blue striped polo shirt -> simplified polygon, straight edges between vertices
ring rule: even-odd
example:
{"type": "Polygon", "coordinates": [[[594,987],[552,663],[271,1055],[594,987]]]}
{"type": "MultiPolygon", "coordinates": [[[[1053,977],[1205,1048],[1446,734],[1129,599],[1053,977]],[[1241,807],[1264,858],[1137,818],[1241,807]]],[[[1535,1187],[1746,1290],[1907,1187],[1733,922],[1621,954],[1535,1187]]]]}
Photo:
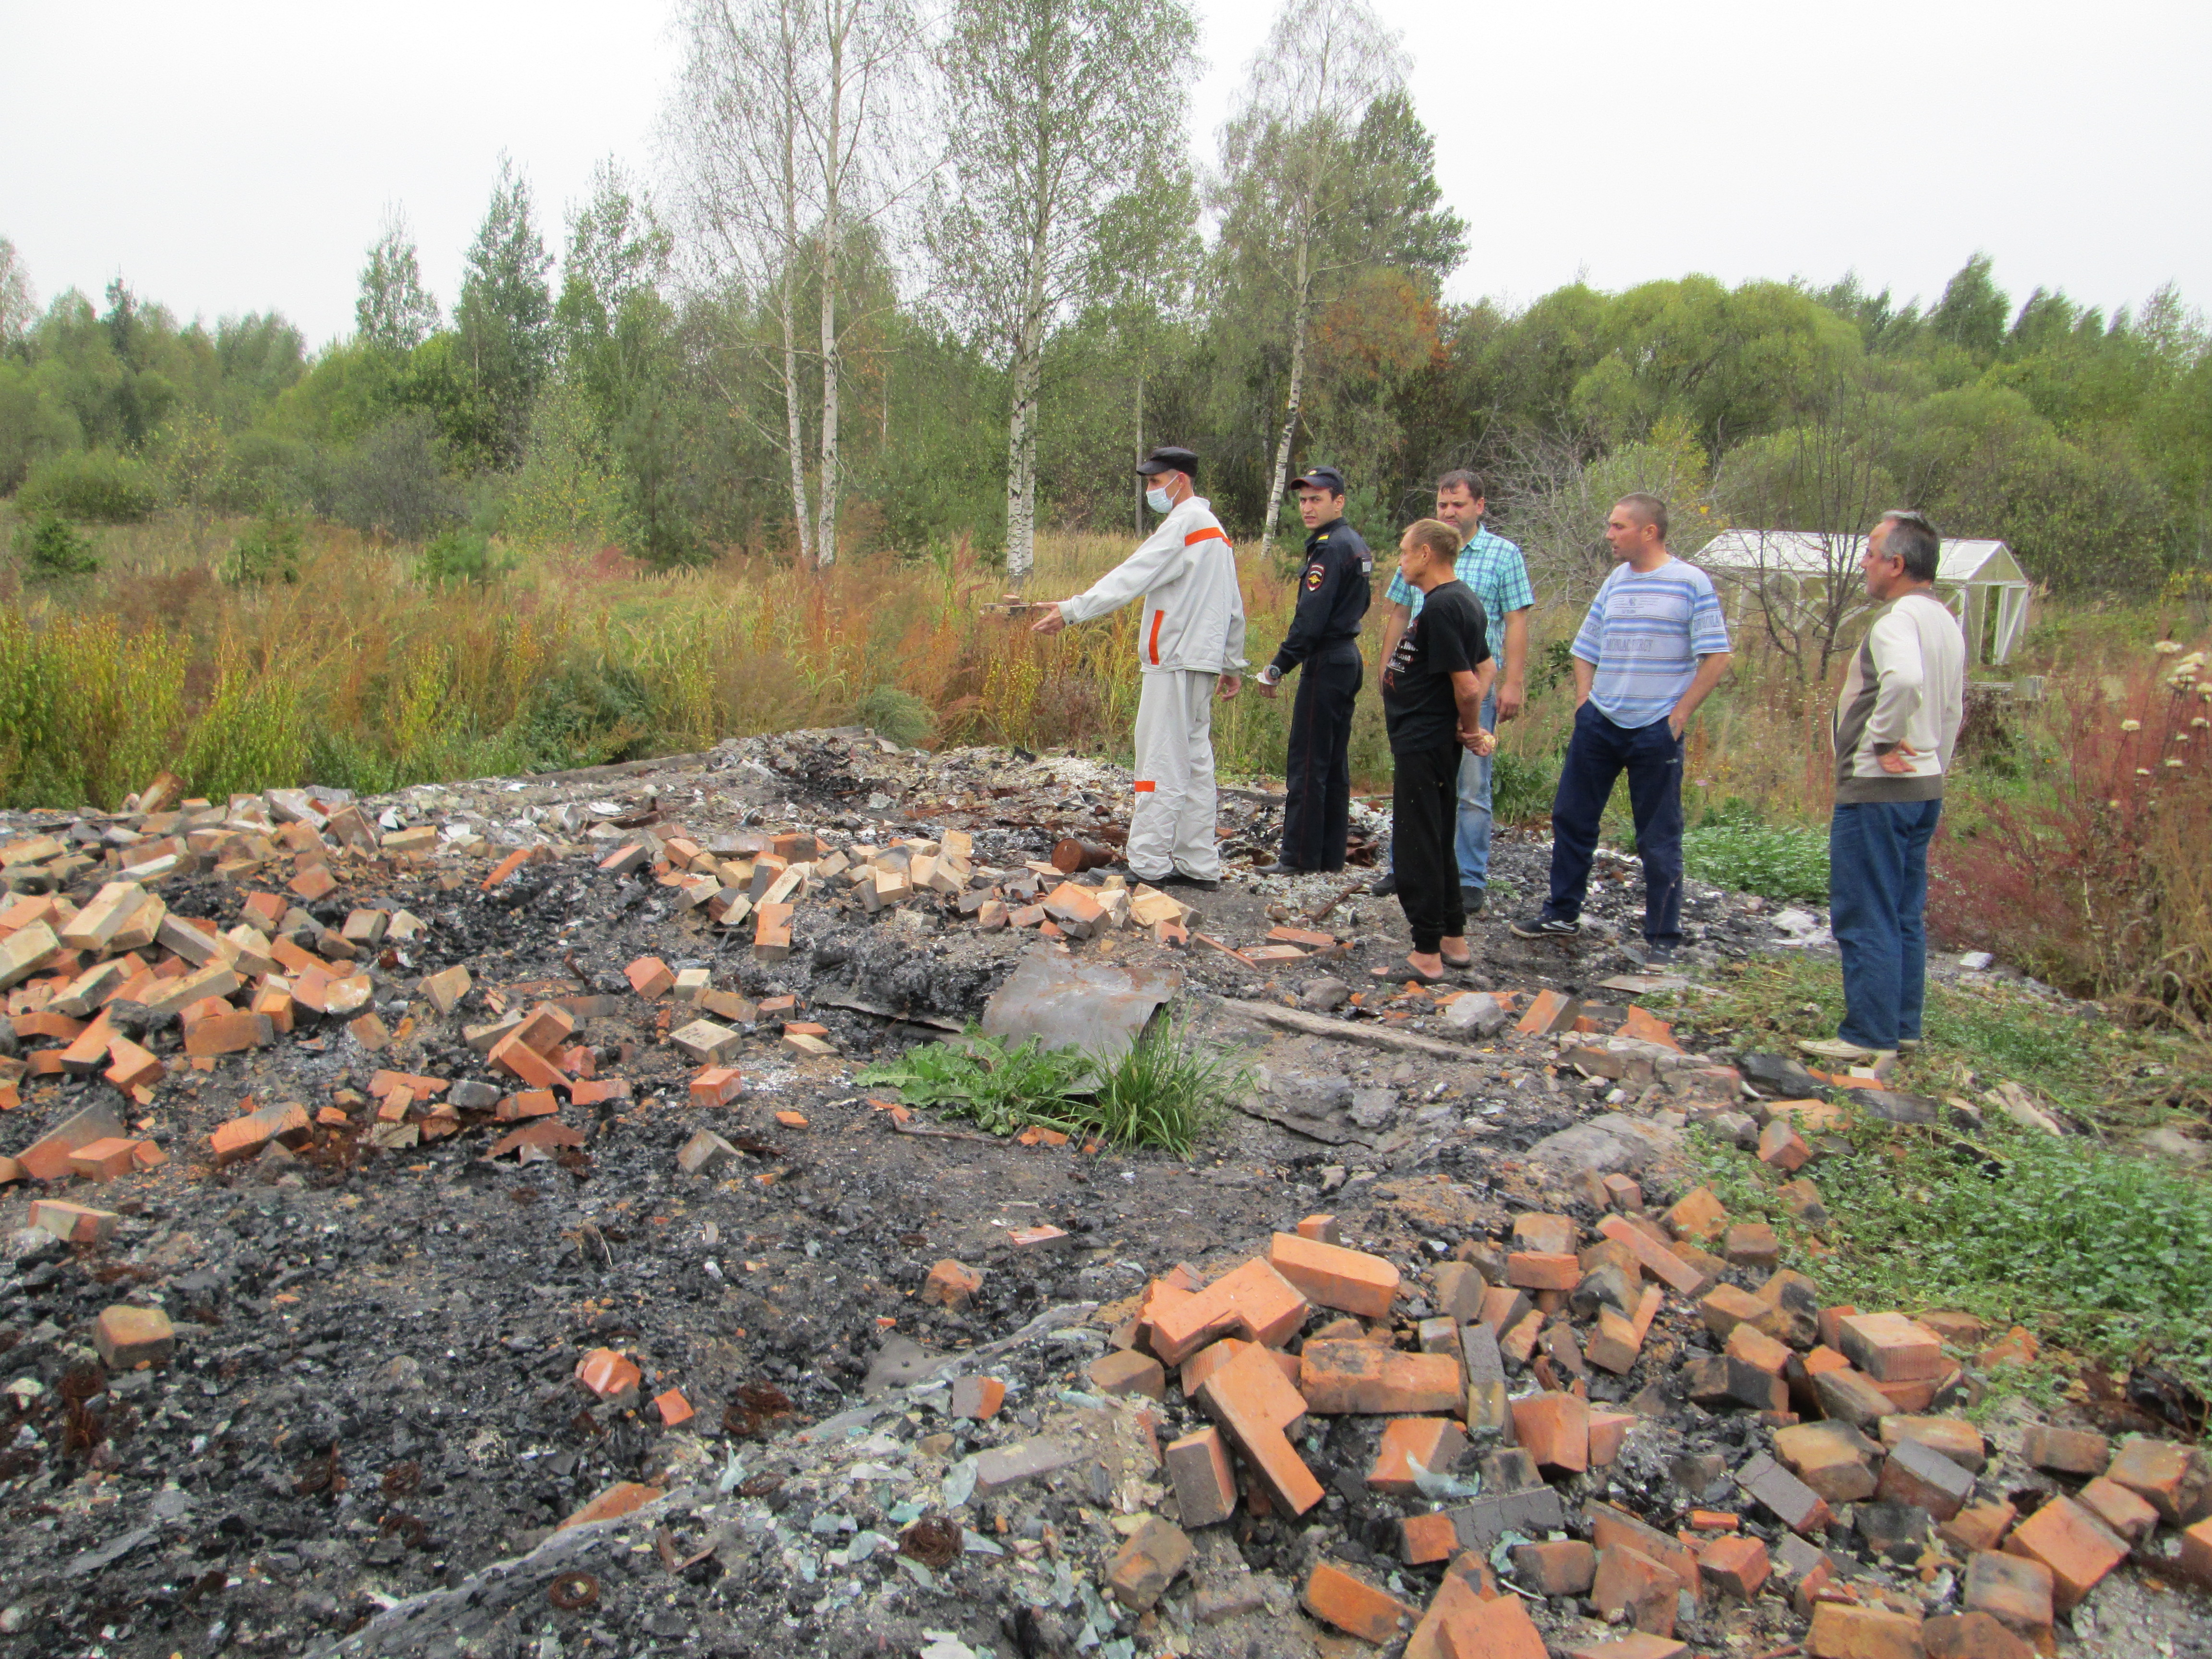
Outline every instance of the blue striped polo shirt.
{"type": "Polygon", "coordinates": [[[1709,576],[1693,566],[1673,557],[1646,574],[1620,563],[1604,580],[1573,642],[1571,654],[1595,667],[1590,702],[1617,726],[1635,730],[1666,717],[1693,681],[1699,657],[1726,653],[1730,647],[1720,604],[1709,576]]]}

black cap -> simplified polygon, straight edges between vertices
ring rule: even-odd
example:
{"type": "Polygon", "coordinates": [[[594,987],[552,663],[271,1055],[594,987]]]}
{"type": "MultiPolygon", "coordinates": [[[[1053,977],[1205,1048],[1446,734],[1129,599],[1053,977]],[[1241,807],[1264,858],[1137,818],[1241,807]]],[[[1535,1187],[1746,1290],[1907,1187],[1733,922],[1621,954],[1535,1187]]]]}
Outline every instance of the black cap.
{"type": "Polygon", "coordinates": [[[1136,471],[1140,475],[1152,476],[1168,471],[1178,471],[1194,478],[1198,465],[1198,456],[1186,448],[1172,446],[1155,447],[1137,466],[1136,471]]]}
{"type": "Polygon", "coordinates": [[[1321,489],[1328,493],[1341,497],[1346,494],[1346,487],[1340,471],[1333,466],[1319,466],[1312,468],[1290,482],[1291,489],[1304,486],[1321,489]]]}

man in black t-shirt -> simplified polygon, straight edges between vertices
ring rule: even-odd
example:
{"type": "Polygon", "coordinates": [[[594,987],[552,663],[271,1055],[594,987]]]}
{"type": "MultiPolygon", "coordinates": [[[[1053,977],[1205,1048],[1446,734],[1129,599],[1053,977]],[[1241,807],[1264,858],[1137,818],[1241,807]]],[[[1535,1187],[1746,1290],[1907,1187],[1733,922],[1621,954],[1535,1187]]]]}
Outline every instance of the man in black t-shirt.
{"type": "Polygon", "coordinates": [[[1423,593],[1423,603],[1382,669],[1382,694],[1394,763],[1394,848],[1398,895],[1413,939],[1408,963],[1417,978],[1431,982],[1470,963],[1454,842],[1457,778],[1462,750],[1488,755],[1495,738],[1480,727],[1479,711],[1495,672],[1482,606],[1468,586],[1456,579],[1455,562],[1461,542],[1455,529],[1439,520],[1423,520],[1408,527],[1400,543],[1399,568],[1407,581],[1423,593]]]}

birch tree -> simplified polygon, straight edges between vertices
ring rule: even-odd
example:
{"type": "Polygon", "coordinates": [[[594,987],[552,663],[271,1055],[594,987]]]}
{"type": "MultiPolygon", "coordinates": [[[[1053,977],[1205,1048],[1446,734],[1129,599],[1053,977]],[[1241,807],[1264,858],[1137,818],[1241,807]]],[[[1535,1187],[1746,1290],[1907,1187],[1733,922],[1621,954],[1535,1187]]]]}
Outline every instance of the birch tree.
{"type": "Polygon", "coordinates": [[[1054,327],[1081,306],[1103,295],[1107,276],[1095,254],[1118,209],[1175,174],[1184,142],[1184,106],[1197,25],[1186,0],[956,0],[941,52],[949,127],[947,165],[931,222],[931,243],[957,313],[1009,372],[1006,552],[1009,576],[1018,585],[1032,568],[1037,506],[1037,411],[1046,348],[1054,327]]]}
{"type": "Polygon", "coordinates": [[[1249,70],[1246,87],[1222,137],[1223,164],[1214,192],[1226,256],[1275,293],[1290,352],[1286,401],[1272,462],[1261,550],[1269,546],[1285,490],[1309,372],[1310,331],[1315,313],[1349,271],[1385,260],[1370,200],[1378,181],[1360,136],[1378,101],[1401,94],[1407,61],[1398,39],[1361,0],[1286,0],[1249,70]]]}
{"type": "Polygon", "coordinates": [[[841,343],[852,319],[841,316],[850,247],[856,233],[882,236],[927,172],[929,157],[911,141],[921,83],[913,74],[921,41],[909,0],[690,0],[684,16],[687,56],[668,125],[681,158],[684,199],[715,273],[773,299],[781,340],[775,367],[785,410],[782,433],[768,434],[787,456],[793,514],[805,558],[819,567],[835,561],[840,477],[841,343]],[[818,371],[821,398],[817,430],[817,492],[810,512],[805,436],[803,368],[818,371]],[[799,283],[811,266],[819,301],[811,346],[802,347],[799,283]]]}

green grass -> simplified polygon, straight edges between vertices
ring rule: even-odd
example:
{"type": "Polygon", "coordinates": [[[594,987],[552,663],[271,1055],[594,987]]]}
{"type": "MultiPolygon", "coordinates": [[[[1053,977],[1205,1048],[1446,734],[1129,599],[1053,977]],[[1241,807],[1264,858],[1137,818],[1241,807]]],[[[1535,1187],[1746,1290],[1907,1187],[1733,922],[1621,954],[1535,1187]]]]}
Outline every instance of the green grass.
{"type": "Polygon", "coordinates": [[[1010,1136],[1034,1125],[1124,1147],[1155,1146],[1187,1158],[1246,1082],[1244,1069],[1230,1060],[1194,1048],[1178,1025],[1162,1020],[1148,1029],[1124,1054],[1109,1062],[1077,1048],[1046,1048],[1034,1038],[1013,1048],[973,1026],[956,1042],[921,1046],[860,1073],[857,1084],[896,1089],[908,1104],[933,1107],[952,1117],[971,1120],[994,1135],[1010,1136]]]}
{"type": "Polygon", "coordinates": [[[1824,901],[1828,895],[1829,866],[1826,831],[1733,823],[1715,823],[1687,830],[1683,836],[1685,866],[1689,874],[1723,887],[1757,894],[1775,901],[1824,901]]]}
{"type": "Polygon", "coordinates": [[[2203,1183],[2078,1138],[2056,1139],[1999,1121],[1972,1136],[1894,1126],[1870,1117],[1852,1121],[1850,1154],[1821,1159],[1808,1169],[1831,1214],[1830,1255],[1818,1255],[1771,1193],[1779,1178],[1747,1155],[1701,1133],[1692,1136],[1692,1160],[1736,1218],[1768,1218],[1784,1239],[1785,1258],[1814,1279],[1827,1297],[1869,1308],[1957,1309],[1979,1316],[1998,1333],[2017,1323],[2069,1352],[2125,1373],[2136,1360],[2154,1360],[2204,1391],[2212,1384],[2212,1192],[2203,1183]]]}
{"type": "MultiPolygon", "coordinates": [[[[2007,1079],[2091,1121],[2141,1124],[2171,1109],[2149,1103],[2176,1101],[2184,1112],[2212,1111],[2212,1060],[2203,1046],[2180,1036],[2114,1026],[2092,1007],[2057,1001],[1999,982],[1929,986],[1923,1050],[1900,1062],[1894,1086],[1930,1094],[1974,1093],[2007,1079]]],[[[1844,1012],[1839,969],[1832,958],[1796,954],[1761,957],[1724,969],[1718,995],[1674,1000],[1678,1020],[1715,1044],[1792,1053],[1798,1038],[1832,1036],[1844,1012]]]]}

